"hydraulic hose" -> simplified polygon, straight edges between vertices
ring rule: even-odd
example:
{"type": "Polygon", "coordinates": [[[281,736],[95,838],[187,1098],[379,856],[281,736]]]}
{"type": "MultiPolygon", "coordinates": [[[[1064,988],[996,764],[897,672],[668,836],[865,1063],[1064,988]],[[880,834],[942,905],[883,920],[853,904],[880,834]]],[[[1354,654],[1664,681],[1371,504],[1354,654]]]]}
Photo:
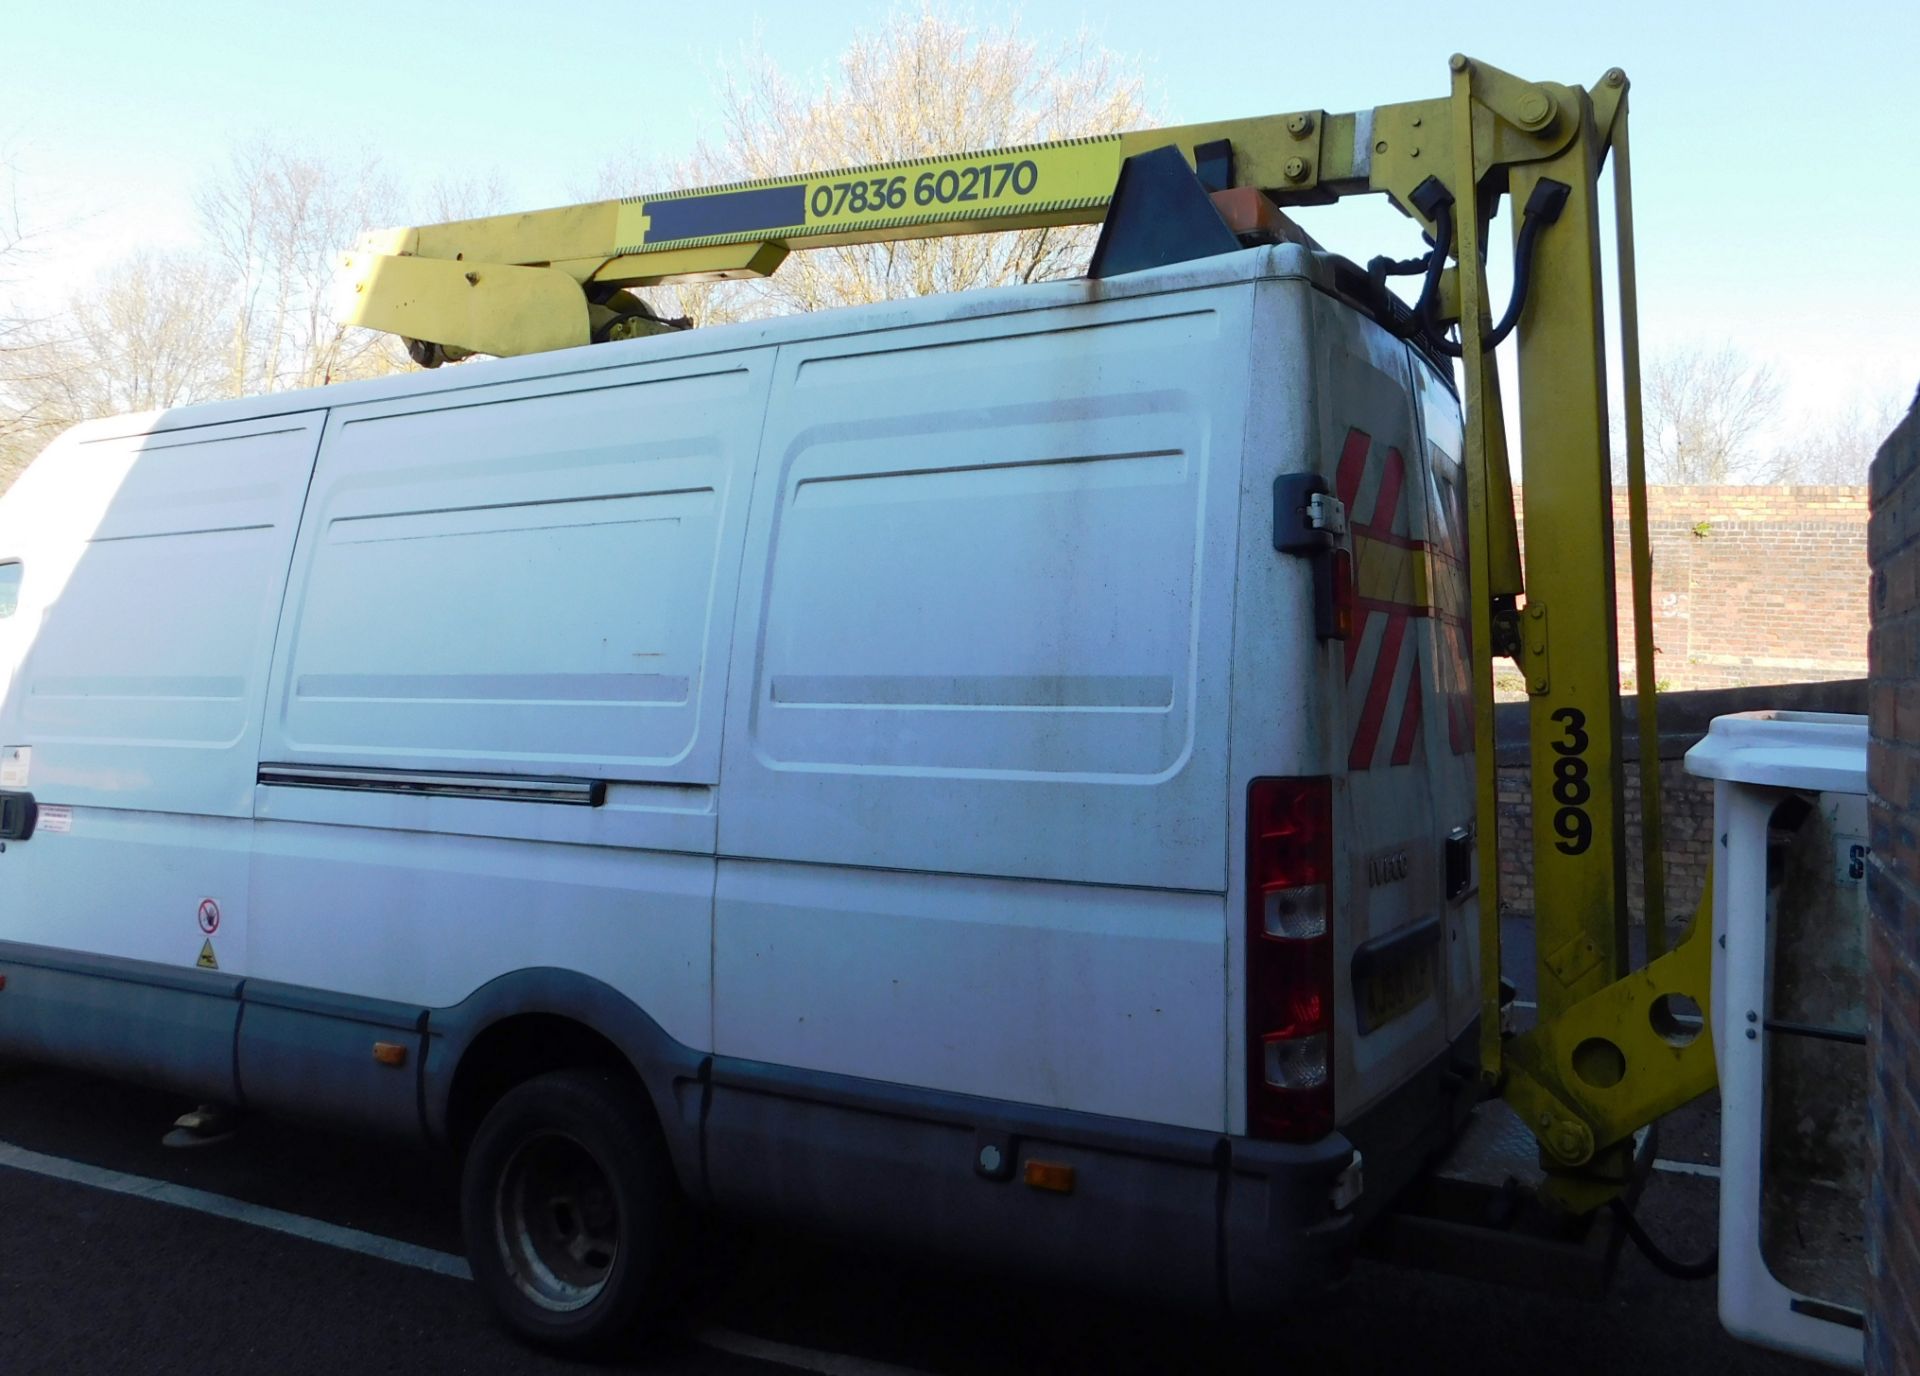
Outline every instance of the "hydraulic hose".
{"type": "Polygon", "coordinates": [[[1680,1261],[1664,1251],[1646,1231],[1623,1200],[1613,1199],[1611,1206],[1627,1235],[1652,1265],[1664,1274],[1677,1280],[1695,1280],[1711,1278],[1718,1272],[1719,1254],[1717,1243],[1703,1258],[1696,1261],[1680,1261]]]}
{"type": "MultiPolygon", "coordinates": [[[[1504,314],[1482,341],[1482,352],[1492,352],[1515,328],[1529,292],[1533,259],[1540,230],[1558,221],[1570,195],[1570,186],[1552,179],[1541,179],[1529,196],[1516,242],[1513,291],[1504,314]]],[[[1429,178],[1412,193],[1415,207],[1435,224],[1434,247],[1427,259],[1426,274],[1414,313],[1417,326],[1435,348],[1452,357],[1461,357],[1462,345],[1448,338],[1432,319],[1438,300],[1440,278],[1452,246],[1454,197],[1436,178],[1429,178]]]]}

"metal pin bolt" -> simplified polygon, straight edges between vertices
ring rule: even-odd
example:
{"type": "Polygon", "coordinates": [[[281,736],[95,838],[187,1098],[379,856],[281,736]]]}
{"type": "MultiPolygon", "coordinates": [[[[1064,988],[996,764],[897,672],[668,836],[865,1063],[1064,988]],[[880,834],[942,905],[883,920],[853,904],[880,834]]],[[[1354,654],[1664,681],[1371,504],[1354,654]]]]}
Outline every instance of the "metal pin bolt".
{"type": "Polygon", "coordinates": [[[1746,1038],[1749,1040],[1757,1040],[1757,1031],[1751,1027],[1746,1030],[1746,1038]]]}
{"type": "Polygon", "coordinates": [[[1622,69],[1614,68],[1608,71],[1605,76],[1606,85],[1618,88],[1626,83],[1626,75],[1622,69]]]}
{"type": "Polygon", "coordinates": [[[1288,159],[1284,165],[1283,171],[1287,181],[1298,182],[1305,180],[1308,174],[1308,165],[1305,159],[1296,156],[1288,159]]]}
{"type": "Polygon", "coordinates": [[[1419,158],[1421,149],[1417,146],[1410,150],[1409,155],[1410,158],[1419,158]]]}
{"type": "Polygon", "coordinates": [[[1561,1127],[1555,1135],[1555,1148],[1557,1153],[1567,1159],[1577,1158],[1581,1153],[1583,1145],[1582,1136],[1578,1128],[1569,1123],[1561,1127]]]}
{"type": "Polygon", "coordinates": [[[1421,117],[1415,116],[1411,121],[1411,126],[1417,128],[1422,126],[1423,122],[1421,117]]]}
{"type": "Polygon", "coordinates": [[[1546,123],[1552,112],[1552,105],[1545,93],[1536,90],[1523,97],[1517,109],[1521,123],[1528,128],[1536,128],[1546,123]]]}
{"type": "Polygon", "coordinates": [[[1450,70],[1456,73],[1463,72],[1468,68],[1468,60],[1463,54],[1455,53],[1449,59],[1450,70]]]}
{"type": "Polygon", "coordinates": [[[1313,130],[1313,121],[1310,115],[1298,114],[1289,118],[1286,126],[1290,135],[1297,139],[1306,138],[1313,130]]]}
{"type": "Polygon", "coordinates": [[[465,278],[470,285],[477,285],[478,275],[475,271],[470,271],[464,274],[465,278]]]}
{"type": "Polygon", "coordinates": [[[1747,1023],[1757,1023],[1757,1013],[1753,1011],[1749,1011],[1746,1015],[1747,1023]]]}
{"type": "Polygon", "coordinates": [[[1388,143],[1384,139],[1376,142],[1374,149],[1375,153],[1383,154],[1387,152],[1388,148],[1388,143]]]}

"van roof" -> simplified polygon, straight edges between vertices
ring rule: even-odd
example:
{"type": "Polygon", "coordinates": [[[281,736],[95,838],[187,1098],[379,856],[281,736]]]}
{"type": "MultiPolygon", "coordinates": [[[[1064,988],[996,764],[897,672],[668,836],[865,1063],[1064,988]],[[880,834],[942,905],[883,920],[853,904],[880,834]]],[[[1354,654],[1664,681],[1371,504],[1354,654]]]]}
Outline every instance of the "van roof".
{"type": "Polygon", "coordinates": [[[635,364],[745,350],[828,337],[843,337],[952,321],[1062,307],[1086,302],[1171,293],[1267,279],[1305,278],[1327,287],[1332,256],[1286,242],[1099,280],[1081,278],[967,291],[679,331],[645,338],[504,359],[490,359],[366,380],[99,419],[74,427],[74,437],[89,440],[184,429],[410,396],[456,393],[469,388],[579,374],[635,364]]]}

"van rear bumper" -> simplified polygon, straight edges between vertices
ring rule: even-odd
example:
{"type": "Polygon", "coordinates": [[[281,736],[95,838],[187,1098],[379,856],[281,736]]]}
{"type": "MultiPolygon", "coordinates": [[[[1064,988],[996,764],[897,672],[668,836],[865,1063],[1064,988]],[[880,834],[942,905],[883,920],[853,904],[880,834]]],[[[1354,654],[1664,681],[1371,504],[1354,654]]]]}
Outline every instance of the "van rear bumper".
{"type": "Polygon", "coordinates": [[[1282,1314],[1321,1294],[1347,1276],[1361,1232],[1435,1158],[1455,1140],[1480,1095],[1471,1067],[1479,1033],[1477,1021],[1444,1053],[1336,1133],[1304,1149],[1241,1138],[1228,1139],[1230,1166],[1221,1220],[1223,1301],[1234,1317],[1257,1318],[1282,1314]],[[1333,1208],[1333,1188],[1358,1152],[1365,1187],[1348,1209],[1333,1208]]]}
{"type": "Polygon", "coordinates": [[[1363,1226],[1452,1138],[1472,1100],[1473,1082],[1450,1063],[1458,1048],[1433,1062],[1344,1130],[1310,1144],[1275,1143],[867,1082],[715,1057],[699,1090],[703,1171],[696,1193],[720,1209],[799,1225],[1079,1288],[1143,1295],[1161,1303],[1252,1318],[1287,1312],[1319,1295],[1346,1276],[1363,1226]],[[1024,1182],[1028,1161],[1072,1167],[1071,1194],[1032,1188],[1024,1182]],[[1349,1208],[1335,1209],[1335,1191],[1358,1151],[1364,1155],[1365,1189],[1349,1208]]]}

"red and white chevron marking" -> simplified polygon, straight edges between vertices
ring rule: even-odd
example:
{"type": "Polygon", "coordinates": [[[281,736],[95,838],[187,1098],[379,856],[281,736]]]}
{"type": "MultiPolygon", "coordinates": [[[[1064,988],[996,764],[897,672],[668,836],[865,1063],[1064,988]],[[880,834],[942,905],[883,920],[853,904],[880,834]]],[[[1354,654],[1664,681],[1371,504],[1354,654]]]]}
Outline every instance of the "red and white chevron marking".
{"type": "Polygon", "coordinates": [[[1367,596],[1360,589],[1405,583],[1378,568],[1425,556],[1425,543],[1412,538],[1406,491],[1408,474],[1405,458],[1397,448],[1388,447],[1377,463],[1369,463],[1372,437],[1355,427],[1347,432],[1337,471],[1336,489],[1349,514],[1354,560],[1355,632],[1346,643],[1348,719],[1354,723],[1348,770],[1368,770],[1383,762],[1395,766],[1411,764],[1419,739],[1422,717],[1422,676],[1417,633],[1410,633],[1411,618],[1429,614],[1429,606],[1404,594],[1396,597],[1367,596]]]}

